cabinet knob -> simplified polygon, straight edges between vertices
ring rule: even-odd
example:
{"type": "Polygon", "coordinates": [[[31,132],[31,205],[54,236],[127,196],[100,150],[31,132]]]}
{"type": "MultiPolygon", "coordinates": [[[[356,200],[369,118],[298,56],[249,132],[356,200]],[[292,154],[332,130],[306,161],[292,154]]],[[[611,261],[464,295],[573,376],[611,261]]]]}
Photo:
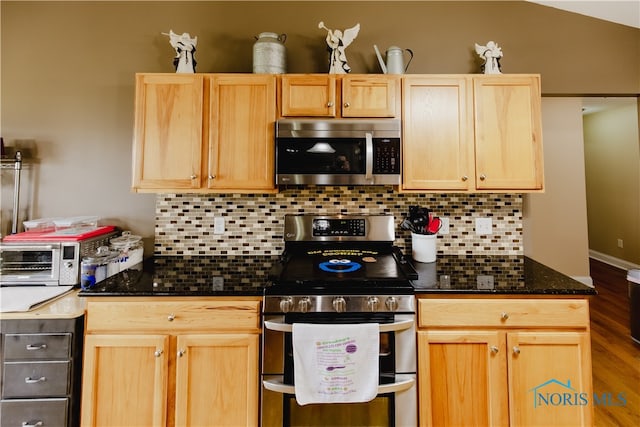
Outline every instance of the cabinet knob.
{"type": "Polygon", "coordinates": [[[156,358],[161,356],[163,353],[163,351],[161,350],[156,350],[154,353],[154,355],[156,358]]]}
{"type": "Polygon", "coordinates": [[[493,345],[489,347],[491,348],[490,349],[491,353],[496,354],[499,352],[499,348],[497,346],[493,345]]]}
{"type": "Polygon", "coordinates": [[[334,102],[333,101],[329,101],[327,104],[327,107],[332,107],[334,106],[334,102]]]}
{"type": "Polygon", "coordinates": [[[345,102],[344,105],[345,108],[347,108],[351,105],[347,102],[345,102]]]}
{"type": "Polygon", "coordinates": [[[518,355],[520,354],[520,350],[518,346],[514,346],[513,349],[513,353],[514,355],[518,355]]]}
{"type": "Polygon", "coordinates": [[[193,174],[190,176],[190,180],[191,179],[193,180],[197,178],[197,175],[193,174]]]}
{"type": "Polygon", "coordinates": [[[208,179],[212,180],[216,178],[216,175],[210,175],[209,174],[208,179]]]}
{"type": "Polygon", "coordinates": [[[481,174],[479,178],[480,178],[481,181],[484,181],[486,179],[486,175],[485,174],[481,174]]]}
{"type": "Polygon", "coordinates": [[[509,318],[509,314],[506,312],[502,312],[501,315],[501,320],[504,321],[508,320],[509,318]]]}
{"type": "Polygon", "coordinates": [[[468,180],[468,176],[464,175],[466,176],[462,176],[461,180],[464,182],[468,180]]]}
{"type": "Polygon", "coordinates": [[[184,349],[181,349],[180,351],[179,349],[177,353],[178,357],[183,357],[186,352],[184,349]]]}
{"type": "Polygon", "coordinates": [[[171,322],[175,319],[175,315],[172,313],[167,316],[167,320],[171,322]]]}

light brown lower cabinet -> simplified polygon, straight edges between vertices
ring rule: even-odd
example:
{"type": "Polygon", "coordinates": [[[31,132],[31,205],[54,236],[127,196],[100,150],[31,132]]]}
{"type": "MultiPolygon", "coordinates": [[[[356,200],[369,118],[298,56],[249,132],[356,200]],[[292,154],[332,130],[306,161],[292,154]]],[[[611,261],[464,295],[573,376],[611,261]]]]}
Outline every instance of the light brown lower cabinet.
{"type": "Polygon", "coordinates": [[[81,418],[82,426],[258,426],[259,362],[259,300],[232,300],[204,298],[195,300],[166,298],[136,298],[120,299],[107,297],[90,299],[87,305],[87,325],[85,338],[81,418]]]}
{"type": "Polygon", "coordinates": [[[437,298],[418,300],[418,377],[420,426],[591,426],[593,421],[592,382],[588,304],[587,299],[530,299],[437,298]]]}

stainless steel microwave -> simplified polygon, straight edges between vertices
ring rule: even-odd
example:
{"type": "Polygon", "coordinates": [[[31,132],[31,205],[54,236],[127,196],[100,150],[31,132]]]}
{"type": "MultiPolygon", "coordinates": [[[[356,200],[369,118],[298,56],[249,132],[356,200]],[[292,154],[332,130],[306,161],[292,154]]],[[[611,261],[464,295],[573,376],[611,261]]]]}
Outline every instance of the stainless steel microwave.
{"type": "Polygon", "coordinates": [[[276,179],[278,185],[297,184],[336,185],[399,185],[401,181],[401,127],[400,120],[394,119],[281,119],[276,122],[276,179]]]}

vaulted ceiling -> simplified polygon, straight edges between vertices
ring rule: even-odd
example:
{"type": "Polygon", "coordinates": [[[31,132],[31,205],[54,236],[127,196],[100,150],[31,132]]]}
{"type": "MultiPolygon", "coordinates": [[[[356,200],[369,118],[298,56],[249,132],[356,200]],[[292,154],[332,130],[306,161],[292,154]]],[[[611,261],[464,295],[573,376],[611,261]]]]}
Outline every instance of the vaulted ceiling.
{"type": "Polygon", "coordinates": [[[525,0],[538,4],[580,14],[629,26],[640,28],[640,0],[627,0],[581,1],[577,0],[569,1],[563,0],[545,1],[525,0]]]}

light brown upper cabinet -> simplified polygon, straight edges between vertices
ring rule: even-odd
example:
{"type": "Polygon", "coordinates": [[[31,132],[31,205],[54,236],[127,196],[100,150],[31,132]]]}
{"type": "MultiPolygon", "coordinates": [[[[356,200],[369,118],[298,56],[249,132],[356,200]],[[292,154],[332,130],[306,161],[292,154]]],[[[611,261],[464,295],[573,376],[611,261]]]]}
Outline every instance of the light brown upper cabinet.
{"type": "Polygon", "coordinates": [[[291,74],[280,76],[280,116],[285,117],[325,117],[364,118],[368,117],[377,118],[391,118],[400,116],[400,77],[383,75],[341,75],[319,74],[291,74]]]}
{"type": "Polygon", "coordinates": [[[542,153],[540,77],[536,75],[422,75],[412,75],[403,77],[403,178],[402,191],[451,191],[500,192],[505,191],[534,192],[543,190],[543,160],[542,153]]]}
{"type": "Polygon", "coordinates": [[[543,190],[543,168],[540,77],[531,75],[495,76],[484,76],[473,77],[476,159],[476,188],[483,190],[543,190]]]}
{"type": "Polygon", "coordinates": [[[138,191],[167,189],[192,190],[200,188],[199,177],[202,163],[204,84],[204,76],[193,74],[136,74],[135,116],[133,151],[133,189],[138,191]]]}
{"type": "Polygon", "coordinates": [[[275,77],[271,75],[233,74],[136,74],[135,131],[133,150],[133,190],[140,192],[275,192],[274,152],[274,126],[276,115],[276,97],[275,77]]]}
{"type": "Polygon", "coordinates": [[[472,190],[474,173],[473,120],[472,113],[468,107],[472,101],[468,79],[464,76],[405,76],[403,86],[403,190],[434,190],[459,191],[472,190]]]}

